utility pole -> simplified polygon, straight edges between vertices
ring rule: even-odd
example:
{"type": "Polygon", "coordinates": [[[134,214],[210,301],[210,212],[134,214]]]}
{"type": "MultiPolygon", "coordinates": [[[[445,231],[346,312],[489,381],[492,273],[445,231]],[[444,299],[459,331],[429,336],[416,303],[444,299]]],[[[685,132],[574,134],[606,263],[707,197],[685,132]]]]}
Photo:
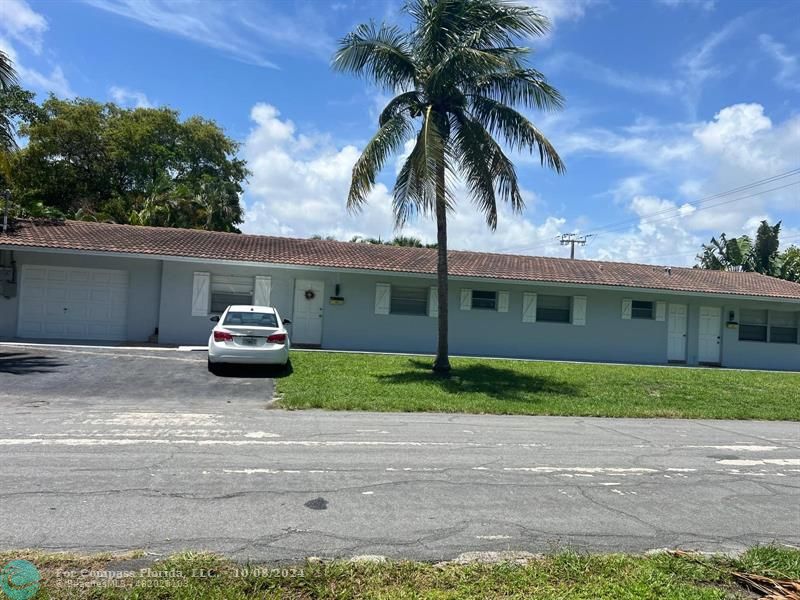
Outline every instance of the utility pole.
{"type": "Polygon", "coordinates": [[[560,236],[560,244],[563,246],[570,245],[570,259],[575,259],[575,246],[578,245],[585,246],[590,235],[579,236],[574,233],[567,233],[560,236]]]}

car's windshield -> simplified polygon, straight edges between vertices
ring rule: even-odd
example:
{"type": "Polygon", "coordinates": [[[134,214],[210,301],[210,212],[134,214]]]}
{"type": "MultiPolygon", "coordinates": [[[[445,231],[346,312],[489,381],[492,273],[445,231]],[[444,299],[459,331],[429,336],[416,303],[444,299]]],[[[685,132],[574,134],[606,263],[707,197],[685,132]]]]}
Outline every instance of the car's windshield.
{"type": "Polygon", "coordinates": [[[232,326],[246,326],[269,327],[277,327],[278,325],[275,313],[251,312],[229,312],[224,319],[223,325],[232,326]]]}

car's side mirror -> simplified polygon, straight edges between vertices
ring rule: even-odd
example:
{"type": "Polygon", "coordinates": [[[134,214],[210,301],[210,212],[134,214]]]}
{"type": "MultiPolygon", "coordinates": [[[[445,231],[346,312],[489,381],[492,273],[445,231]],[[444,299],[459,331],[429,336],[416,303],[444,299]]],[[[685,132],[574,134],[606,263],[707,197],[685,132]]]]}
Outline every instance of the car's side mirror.
{"type": "Polygon", "coordinates": [[[210,317],[210,321],[215,322],[219,322],[220,318],[221,317],[217,315],[213,315],[215,316],[210,317]]]}
{"type": "Polygon", "coordinates": [[[283,319],[282,322],[284,325],[288,325],[292,323],[291,320],[287,319],[283,319]]]}

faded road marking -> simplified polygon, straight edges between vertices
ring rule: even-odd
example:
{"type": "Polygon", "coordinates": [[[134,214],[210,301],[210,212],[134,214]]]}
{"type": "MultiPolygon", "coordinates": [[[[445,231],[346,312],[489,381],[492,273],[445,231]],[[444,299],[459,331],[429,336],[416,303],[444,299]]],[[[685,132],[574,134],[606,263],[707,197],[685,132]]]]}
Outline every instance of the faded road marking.
{"type": "Polygon", "coordinates": [[[800,459],[723,459],[716,462],[719,464],[734,466],[746,466],[769,465],[792,466],[800,466],[800,459]]]}

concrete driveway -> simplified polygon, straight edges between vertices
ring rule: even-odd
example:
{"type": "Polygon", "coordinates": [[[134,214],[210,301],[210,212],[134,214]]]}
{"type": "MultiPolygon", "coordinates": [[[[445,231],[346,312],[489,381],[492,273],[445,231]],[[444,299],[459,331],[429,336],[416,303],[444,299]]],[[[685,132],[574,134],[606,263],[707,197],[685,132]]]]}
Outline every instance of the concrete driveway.
{"type": "Polygon", "coordinates": [[[565,546],[591,551],[638,551],[666,547],[721,551],[739,550],[753,544],[775,542],[800,545],[800,423],[373,413],[265,410],[272,393],[272,379],[246,376],[217,378],[207,373],[204,354],[161,350],[17,348],[0,346],[0,524],[0,549],[33,548],[87,552],[143,548],[157,555],[188,549],[222,552],[238,559],[292,562],[311,556],[340,557],[372,553],[412,559],[448,559],[469,551],[507,550],[546,551],[565,546]]]}
{"type": "Polygon", "coordinates": [[[278,369],[256,367],[229,369],[221,377],[207,372],[205,352],[155,348],[126,348],[75,346],[0,344],[0,399],[5,409],[9,406],[47,406],[71,409],[91,407],[101,409],[126,409],[196,410],[233,403],[240,409],[262,409],[272,398],[274,383],[272,377],[283,374],[278,369]]]}

